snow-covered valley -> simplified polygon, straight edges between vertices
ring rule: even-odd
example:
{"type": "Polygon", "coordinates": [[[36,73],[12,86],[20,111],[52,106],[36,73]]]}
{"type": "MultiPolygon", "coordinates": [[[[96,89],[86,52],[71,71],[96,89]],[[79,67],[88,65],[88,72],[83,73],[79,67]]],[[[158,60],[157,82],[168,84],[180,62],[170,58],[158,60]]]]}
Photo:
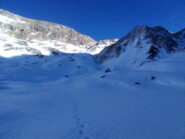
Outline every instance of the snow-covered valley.
{"type": "MultiPolygon", "coordinates": [[[[162,32],[162,36],[168,36],[161,39],[164,41],[157,41],[150,43],[150,39],[146,38],[139,30],[139,37],[131,35],[118,41],[116,40],[108,40],[104,42],[96,42],[90,45],[78,45],[56,40],[43,41],[35,40],[27,40],[10,36],[0,29],[1,30],[0,39],[0,62],[1,66],[0,71],[0,139],[185,139],[185,53],[184,49],[185,47],[183,33],[175,35],[162,32]],[[169,41],[177,41],[177,43],[171,43],[170,46],[174,50],[167,51],[169,41]],[[171,44],[175,44],[173,48],[171,44]]],[[[156,28],[146,30],[155,37],[156,28]]],[[[1,22],[7,22],[11,24],[13,19],[2,18],[1,22]]],[[[74,36],[85,43],[89,42],[84,41],[84,37],[74,36]]],[[[158,29],[156,34],[159,36],[158,29]]]]}

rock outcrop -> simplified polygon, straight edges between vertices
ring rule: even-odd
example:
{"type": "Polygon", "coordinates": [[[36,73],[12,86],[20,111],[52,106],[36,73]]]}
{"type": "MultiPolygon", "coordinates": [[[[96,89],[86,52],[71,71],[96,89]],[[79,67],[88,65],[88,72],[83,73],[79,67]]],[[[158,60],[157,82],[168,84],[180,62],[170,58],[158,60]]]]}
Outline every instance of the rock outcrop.
{"type": "Polygon", "coordinates": [[[54,40],[63,42],[75,45],[92,45],[96,43],[96,41],[90,37],[77,32],[75,30],[65,26],[48,22],[36,20],[34,20],[19,16],[4,10],[0,10],[0,32],[8,35],[15,38],[20,39],[31,41],[32,40],[44,41],[49,40],[54,40]]]}

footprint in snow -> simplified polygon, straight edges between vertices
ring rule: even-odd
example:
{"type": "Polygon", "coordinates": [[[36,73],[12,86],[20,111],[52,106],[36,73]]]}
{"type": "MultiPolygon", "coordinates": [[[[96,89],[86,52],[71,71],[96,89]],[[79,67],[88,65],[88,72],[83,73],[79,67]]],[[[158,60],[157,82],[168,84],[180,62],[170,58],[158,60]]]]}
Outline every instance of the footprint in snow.
{"type": "Polygon", "coordinates": [[[72,107],[73,107],[72,111],[73,113],[73,117],[75,121],[76,125],[78,128],[77,132],[78,130],[78,135],[79,135],[81,139],[82,136],[82,139],[91,139],[88,135],[85,129],[86,126],[82,123],[80,118],[78,114],[78,108],[76,104],[69,96],[69,95],[66,94],[65,96],[69,103],[71,103],[72,107]]]}

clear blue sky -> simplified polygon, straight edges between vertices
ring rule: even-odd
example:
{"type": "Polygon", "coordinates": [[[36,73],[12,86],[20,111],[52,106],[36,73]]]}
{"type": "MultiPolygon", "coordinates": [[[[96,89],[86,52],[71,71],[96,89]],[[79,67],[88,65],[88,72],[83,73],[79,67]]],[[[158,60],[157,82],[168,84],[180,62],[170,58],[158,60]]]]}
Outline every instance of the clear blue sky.
{"type": "Polygon", "coordinates": [[[97,40],[115,38],[119,38],[125,35],[137,25],[144,25],[155,26],[160,25],[174,32],[179,30],[185,27],[185,0],[0,0],[0,8],[28,17],[38,19],[45,20],[66,25],[73,28],[82,33],[89,35],[97,40]]]}

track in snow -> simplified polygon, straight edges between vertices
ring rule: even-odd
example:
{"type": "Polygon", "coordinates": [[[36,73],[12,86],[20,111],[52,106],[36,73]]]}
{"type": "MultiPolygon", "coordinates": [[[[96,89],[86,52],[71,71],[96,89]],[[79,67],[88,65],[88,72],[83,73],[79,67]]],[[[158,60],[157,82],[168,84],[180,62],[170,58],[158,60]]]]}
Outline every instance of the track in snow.
{"type": "Polygon", "coordinates": [[[87,127],[83,122],[80,116],[79,115],[78,108],[75,102],[71,99],[67,93],[66,92],[65,96],[68,101],[72,106],[72,109],[73,117],[75,121],[75,123],[77,127],[78,133],[78,137],[76,138],[81,139],[91,139],[93,138],[89,136],[86,130],[87,127]]]}

